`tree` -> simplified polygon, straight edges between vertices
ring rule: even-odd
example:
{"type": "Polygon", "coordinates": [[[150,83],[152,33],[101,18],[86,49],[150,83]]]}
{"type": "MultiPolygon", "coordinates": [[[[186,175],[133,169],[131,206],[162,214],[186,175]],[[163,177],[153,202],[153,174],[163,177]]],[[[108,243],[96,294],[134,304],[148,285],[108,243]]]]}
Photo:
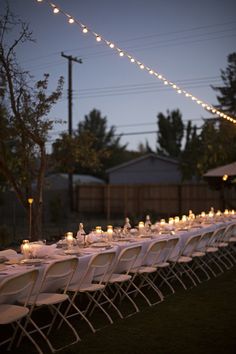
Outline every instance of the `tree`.
{"type": "Polygon", "coordinates": [[[181,164],[182,176],[183,180],[189,180],[193,178],[194,177],[200,177],[199,174],[199,159],[201,152],[201,143],[200,138],[197,132],[197,127],[196,125],[192,125],[192,121],[188,121],[186,126],[185,143],[183,150],[181,154],[181,164]]]}
{"type": "Polygon", "coordinates": [[[228,66],[225,70],[221,70],[221,77],[224,84],[224,86],[211,86],[214,90],[219,92],[219,95],[217,95],[217,99],[219,103],[220,104],[215,107],[219,109],[227,114],[231,115],[235,117],[236,117],[236,52],[233,53],[228,55],[228,66]]]}
{"type": "Polygon", "coordinates": [[[69,137],[68,134],[63,134],[53,145],[53,152],[52,156],[54,161],[60,161],[57,166],[58,170],[66,172],[77,172],[95,175],[101,177],[105,177],[105,170],[115,164],[119,163],[125,153],[126,145],[121,145],[120,142],[121,136],[116,136],[115,131],[115,127],[113,126],[108,129],[107,124],[107,118],[101,116],[101,111],[94,109],[78,124],[78,128],[74,133],[72,137],[69,137]],[[65,151],[70,151],[70,160],[65,159],[65,151]]]}
{"type": "Polygon", "coordinates": [[[45,74],[42,80],[35,83],[33,88],[28,83],[33,81],[28,72],[23,71],[17,63],[16,52],[17,47],[27,41],[32,41],[32,34],[29,29],[29,25],[16,18],[7,7],[4,17],[3,15],[0,19],[0,55],[1,79],[2,87],[0,101],[1,122],[0,137],[0,170],[8,183],[14,190],[19,200],[27,213],[29,209],[28,197],[33,197],[34,201],[32,211],[32,240],[41,236],[43,193],[43,184],[47,160],[45,144],[47,140],[49,131],[52,127],[53,122],[48,119],[47,116],[51,108],[61,96],[63,83],[62,76],[58,81],[56,90],[49,94],[47,94],[49,75],[45,74]],[[12,43],[8,37],[13,28],[19,30],[17,37],[12,43]]]}
{"type": "Polygon", "coordinates": [[[167,115],[165,116],[162,112],[157,115],[158,120],[157,125],[158,123],[158,132],[159,130],[157,141],[157,152],[160,154],[171,157],[176,158],[180,157],[182,140],[184,135],[184,125],[182,119],[182,115],[178,109],[171,111],[167,110],[167,115]]]}

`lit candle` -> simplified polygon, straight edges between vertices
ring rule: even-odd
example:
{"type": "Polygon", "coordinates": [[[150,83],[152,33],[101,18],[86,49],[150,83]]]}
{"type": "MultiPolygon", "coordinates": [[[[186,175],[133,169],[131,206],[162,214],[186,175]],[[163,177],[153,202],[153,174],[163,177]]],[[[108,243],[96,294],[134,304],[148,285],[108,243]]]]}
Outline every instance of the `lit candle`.
{"type": "Polygon", "coordinates": [[[113,233],[113,226],[112,225],[108,225],[107,228],[108,241],[112,241],[113,233]]]}
{"type": "Polygon", "coordinates": [[[95,230],[97,234],[101,234],[102,232],[101,226],[96,226],[95,230]]]}
{"type": "Polygon", "coordinates": [[[230,214],[229,213],[228,209],[225,209],[224,214],[226,215],[230,214]]]}
{"type": "Polygon", "coordinates": [[[203,219],[206,215],[204,211],[202,212],[201,213],[201,217],[203,217],[203,219]]]}
{"type": "Polygon", "coordinates": [[[28,259],[30,255],[30,247],[29,240],[23,240],[21,248],[21,250],[25,259],[28,259]]]}
{"type": "Polygon", "coordinates": [[[69,248],[71,248],[73,244],[74,239],[73,236],[73,232],[67,232],[66,235],[66,240],[69,248]]]}
{"type": "Polygon", "coordinates": [[[174,219],[175,224],[178,224],[180,220],[178,216],[177,215],[174,219]]]}
{"type": "Polygon", "coordinates": [[[182,222],[186,222],[187,221],[187,217],[188,216],[184,215],[182,217],[182,222]]]}
{"type": "Polygon", "coordinates": [[[144,232],[144,226],[145,226],[143,221],[140,221],[138,225],[139,233],[140,234],[144,232]]]}
{"type": "Polygon", "coordinates": [[[173,225],[174,223],[174,218],[172,217],[170,217],[168,221],[169,225],[173,225]]]}

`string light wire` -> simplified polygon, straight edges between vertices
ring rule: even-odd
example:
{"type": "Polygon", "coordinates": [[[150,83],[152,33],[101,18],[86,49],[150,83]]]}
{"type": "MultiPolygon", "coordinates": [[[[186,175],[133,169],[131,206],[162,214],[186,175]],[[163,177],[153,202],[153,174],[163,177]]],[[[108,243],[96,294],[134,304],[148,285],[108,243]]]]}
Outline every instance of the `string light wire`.
{"type": "Polygon", "coordinates": [[[235,124],[236,124],[236,119],[223,112],[220,111],[211,105],[206,102],[183,89],[173,82],[169,80],[162,74],[147,66],[143,63],[138,60],[132,55],[120,48],[112,41],[105,39],[102,35],[97,33],[65,11],[57,5],[47,0],[35,0],[39,3],[45,3],[51,7],[54,14],[60,14],[64,15],[67,19],[68,23],[72,25],[76,24],[80,27],[81,31],[85,34],[89,33],[89,34],[93,35],[97,42],[101,42],[113,50],[116,51],[119,56],[128,58],[130,62],[137,65],[139,69],[146,71],[151,75],[158,79],[165,85],[170,87],[175,90],[177,94],[183,95],[188,99],[201,106],[205,110],[214,114],[235,124]]]}

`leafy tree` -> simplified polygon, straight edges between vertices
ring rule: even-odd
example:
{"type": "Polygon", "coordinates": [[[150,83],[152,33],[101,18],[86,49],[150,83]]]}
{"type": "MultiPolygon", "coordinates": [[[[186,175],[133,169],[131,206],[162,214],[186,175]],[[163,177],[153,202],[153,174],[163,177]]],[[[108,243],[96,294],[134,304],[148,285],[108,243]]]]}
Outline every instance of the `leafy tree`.
{"type": "Polygon", "coordinates": [[[219,103],[220,104],[215,107],[228,114],[233,116],[236,117],[236,52],[233,53],[228,55],[228,66],[225,70],[221,70],[221,77],[224,84],[224,86],[211,86],[214,90],[219,92],[218,96],[217,94],[217,99],[219,103]]]}
{"type": "Polygon", "coordinates": [[[107,118],[101,116],[101,111],[94,109],[78,124],[78,128],[74,133],[72,137],[69,137],[68,134],[63,134],[53,145],[53,154],[52,154],[54,161],[60,161],[57,166],[58,170],[66,172],[74,172],[85,173],[103,177],[105,176],[105,170],[115,164],[119,163],[125,153],[126,145],[121,145],[120,142],[121,136],[116,136],[115,131],[115,127],[113,126],[108,129],[107,124],[107,118]],[[70,151],[70,160],[65,159],[65,151],[70,151]]]}
{"type": "Polygon", "coordinates": [[[47,116],[53,104],[57,102],[62,92],[63,78],[59,79],[56,90],[49,94],[47,94],[49,75],[45,74],[42,80],[35,83],[33,88],[28,83],[33,81],[28,72],[23,71],[18,65],[15,51],[17,47],[27,41],[32,41],[32,35],[27,24],[14,16],[7,7],[4,17],[3,15],[0,19],[0,62],[2,87],[0,101],[0,110],[1,114],[0,127],[0,170],[4,177],[14,190],[20,202],[27,212],[29,207],[28,198],[33,197],[34,199],[32,211],[33,215],[32,234],[33,239],[41,236],[43,193],[43,184],[47,160],[45,144],[47,140],[49,131],[52,127],[53,122],[48,119],[47,116]],[[13,28],[19,30],[17,38],[12,43],[8,36],[13,28]]]}
{"type": "Polygon", "coordinates": [[[167,110],[167,115],[165,116],[162,112],[157,115],[158,120],[157,125],[158,123],[158,132],[159,130],[157,141],[157,152],[160,154],[171,157],[176,158],[180,157],[182,140],[184,135],[184,125],[182,119],[182,115],[178,109],[171,111],[167,110]]]}
{"type": "Polygon", "coordinates": [[[199,177],[199,163],[198,163],[200,155],[201,149],[201,143],[200,138],[197,131],[197,127],[196,125],[192,125],[192,121],[188,121],[186,127],[185,141],[185,145],[181,154],[181,167],[183,180],[189,180],[193,178],[194,177],[199,177]]]}

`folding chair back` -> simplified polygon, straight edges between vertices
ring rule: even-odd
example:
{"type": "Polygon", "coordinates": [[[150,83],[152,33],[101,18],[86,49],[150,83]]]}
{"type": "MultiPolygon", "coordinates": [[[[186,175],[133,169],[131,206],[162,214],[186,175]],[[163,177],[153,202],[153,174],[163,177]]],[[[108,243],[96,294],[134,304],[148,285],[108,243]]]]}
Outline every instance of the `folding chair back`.
{"type": "Polygon", "coordinates": [[[58,291],[58,289],[64,289],[64,293],[66,293],[67,289],[74,274],[76,268],[78,264],[78,258],[70,258],[68,259],[59,260],[49,265],[49,266],[45,271],[43,279],[38,294],[42,292],[49,291],[58,291]]]}
{"type": "Polygon", "coordinates": [[[21,323],[21,319],[25,318],[29,315],[29,310],[27,306],[30,297],[34,288],[36,281],[38,277],[38,270],[34,269],[20,274],[9,277],[2,281],[0,285],[0,295],[1,299],[0,310],[0,324],[2,325],[13,324],[14,332],[7,338],[0,342],[0,346],[8,344],[8,350],[10,350],[16,338],[17,332],[19,336],[22,332],[31,341],[40,354],[42,354],[41,350],[28,332],[24,328],[21,323]],[[21,305],[15,304],[23,295],[24,299],[21,305]]]}
{"type": "Polygon", "coordinates": [[[177,246],[179,242],[179,238],[177,237],[175,237],[168,240],[166,246],[166,261],[175,261],[178,257],[180,253],[181,249],[177,246]]]}
{"type": "Polygon", "coordinates": [[[21,274],[11,276],[10,278],[7,278],[1,282],[0,287],[0,297],[3,297],[9,300],[10,299],[12,299],[15,295],[18,298],[23,295],[24,295],[25,301],[24,306],[26,306],[29,298],[32,292],[36,280],[38,276],[38,270],[34,269],[21,274]]]}
{"type": "Polygon", "coordinates": [[[194,252],[197,247],[198,244],[201,237],[201,234],[200,234],[193,236],[188,239],[185,244],[181,253],[182,257],[183,256],[191,257],[192,253],[194,252]]]}
{"type": "Polygon", "coordinates": [[[150,244],[143,259],[142,264],[143,265],[155,266],[156,264],[161,263],[165,260],[166,256],[165,248],[167,243],[167,240],[156,240],[158,241],[154,241],[154,243],[150,244]]]}
{"type": "Polygon", "coordinates": [[[204,232],[201,236],[200,240],[196,248],[197,251],[205,252],[206,248],[210,243],[214,232],[212,231],[207,231],[209,232],[204,232]]]}
{"type": "Polygon", "coordinates": [[[214,246],[215,243],[217,245],[218,242],[221,242],[223,236],[226,229],[225,225],[224,227],[222,227],[218,229],[216,229],[213,233],[212,238],[210,242],[210,246],[214,246]]]}
{"type": "Polygon", "coordinates": [[[115,266],[115,272],[118,271],[118,272],[123,271],[127,274],[131,271],[130,270],[134,265],[137,259],[140,254],[142,247],[143,246],[140,245],[136,246],[129,246],[121,251],[118,257],[117,262],[115,266]]]}

